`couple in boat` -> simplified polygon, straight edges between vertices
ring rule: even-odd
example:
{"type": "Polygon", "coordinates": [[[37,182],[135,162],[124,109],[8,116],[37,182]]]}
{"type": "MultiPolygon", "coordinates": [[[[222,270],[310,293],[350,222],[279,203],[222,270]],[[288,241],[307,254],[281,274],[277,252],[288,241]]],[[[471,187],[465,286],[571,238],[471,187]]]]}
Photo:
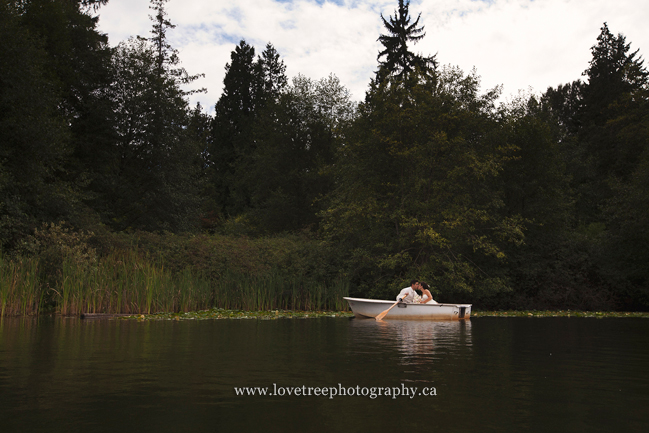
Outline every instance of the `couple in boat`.
{"type": "Polygon", "coordinates": [[[397,301],[401,301],[407,303],[438,304],[433,298],[428,284],[424,282],[420,282],[417,280],[412,280],[410,287],[403,288],[397,297],[397,301]],[[418,290],[422,292],[420,296],[417,291],[418,290]]]}

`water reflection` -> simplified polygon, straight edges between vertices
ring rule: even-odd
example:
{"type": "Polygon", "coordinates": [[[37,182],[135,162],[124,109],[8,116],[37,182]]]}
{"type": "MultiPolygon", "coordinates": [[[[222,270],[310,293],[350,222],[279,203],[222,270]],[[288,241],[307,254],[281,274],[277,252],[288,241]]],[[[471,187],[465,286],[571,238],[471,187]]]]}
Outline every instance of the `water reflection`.
{"type": "Polygon", "coordinates": [[[0,319],[0,432],[66,432],[74,431],[113,432],[173,432],[258,431],[262,428],[268,433],[298,431],[328,432],[333,431],[435,430],[524,431],[646,431],[649,402],[649,321],[645,319],[521,319],[479,318],[466,322],[384,321],[331,318],[301,320],[156,322],[112,321],[85,322],[74,319],[0,319]],[[396,398],[343,397],[337,398],[282,396],[236,396],[233,387],[275,385],[289,387],[310,386],[413,387],[435,387],[436,397],[396,398]]]}
{"type": "Polygon", "coordinates": [[[370,343],[385,350],[391,348],[396,349],[400,356],[401,365],[427,364],[443,356],[461,351],[464,355],[472,349],[471,321],[423,321],[401,320],[378,321],[366,319],[353,319],[350,324],[352,329],[352,339],[354,343],[370,343]]]}

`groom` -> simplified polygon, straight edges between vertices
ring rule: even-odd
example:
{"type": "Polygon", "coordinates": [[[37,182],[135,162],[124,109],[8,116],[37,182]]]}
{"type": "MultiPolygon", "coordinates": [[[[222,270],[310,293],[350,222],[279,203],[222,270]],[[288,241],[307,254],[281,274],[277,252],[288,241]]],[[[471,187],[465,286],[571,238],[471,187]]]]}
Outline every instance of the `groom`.
{"type": "Polygon", "coordinates": [[[399,294],[396,299],[403,302],[408,303],[413,303],[415,295],[417,294],[416,290],[421,290],[421,286],[417,279],[410,282],[410,287],[407,287],[401,290],[399,294]]]}

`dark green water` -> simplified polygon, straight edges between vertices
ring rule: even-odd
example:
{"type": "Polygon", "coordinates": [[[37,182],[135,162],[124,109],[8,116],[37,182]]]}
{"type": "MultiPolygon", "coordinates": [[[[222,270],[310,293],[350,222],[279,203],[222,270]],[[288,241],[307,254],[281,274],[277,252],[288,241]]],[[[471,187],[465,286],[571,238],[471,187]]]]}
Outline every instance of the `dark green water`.
{"type": "Polygon", "coordinates": [[[385,322],[352,319],[234,320],[172,322],[96,321],[44,318],[3,320],[0,324],[0,432],[115,432],[370,431],[374,432],[429,431],[502,431],[579,432],[646,431],[649,421],[649,319],[508,318],[475,318],[468,322],[385,322]],[[234,387],[268,387],[271,394],[275,385],[285,395],[237,396],[234,387]],[[367,392],[368,396],[315,396],[315,388],[341,388],[367,392]],[[369,396],[373,391],[417,387],[416,396],[369,396]],[[298,387],[312,396],[287,396],[298,387]],[[425,387],[436,396],[419,395],[425,387]]]}

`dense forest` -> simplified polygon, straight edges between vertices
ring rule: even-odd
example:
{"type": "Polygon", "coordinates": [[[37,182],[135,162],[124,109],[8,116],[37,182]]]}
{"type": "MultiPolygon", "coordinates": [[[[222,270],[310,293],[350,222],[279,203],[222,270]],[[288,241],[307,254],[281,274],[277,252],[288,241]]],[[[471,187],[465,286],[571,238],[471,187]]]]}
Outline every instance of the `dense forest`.
{"type": "Polygon", "coordinates": [[[113,47],[97,28],[98,15],[108,0],[0,0],[0,299],[4,315],[18,274],[39,291],[33,299],[16,301],[24,305],[34,303],[63,312],[64,287],[71,272],[82,272],[87,286],[106,263],[123,264],[127,256],[140,271],[153,262],[177,288],[181,299],[187,274],[200,275],[202,302],[147,307],[177,309],[216,305],[239,287],[237,281],[250,285],[281,279],[279,296],[292,289],[292,301],[251,307],[339,308],[335,302],[316,301],[311,287],[359,296],[392,298],[413,277],[429,283],[436,300],[472,302],[478,308],[647,310],[649,304],[649,75],[638,50],[604,23],[592,47],[592,57],[581,79],[548,88],[542,95],[521,95],[503,104],[499,87],[482,91],[477,71],[464,71],[412,52],[412,46],[425,36],[424,26],[410,15],[409,1],[399,0],[394,16],[384,17],[376,70],[362,102],[356,102],[334,74],[316,80],[300,75],[289,79],[282,58],[270,42],[260,52],[243,40],[230,53],[221,95],[211,116],[201,106],[189,107],[188,96],[199,89],[201,75],[186,72],[167,35],[175,28],[165,9],[166,0],[151,0],[151,29],[149,37],[136,36],[113,47]]]}

